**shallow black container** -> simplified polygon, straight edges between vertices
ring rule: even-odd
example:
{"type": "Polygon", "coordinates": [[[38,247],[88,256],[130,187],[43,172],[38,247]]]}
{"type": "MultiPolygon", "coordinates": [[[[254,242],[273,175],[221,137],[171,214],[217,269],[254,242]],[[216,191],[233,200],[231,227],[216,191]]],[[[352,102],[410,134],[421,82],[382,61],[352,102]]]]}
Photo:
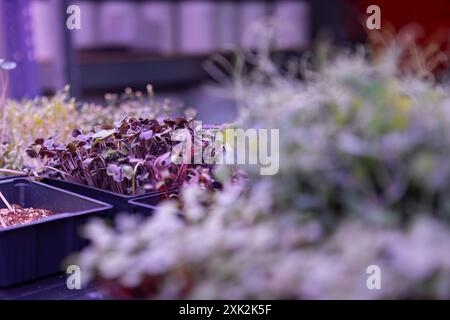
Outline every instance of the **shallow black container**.
{"type": "MultiPolygon", "coordinates": [[[[105,190],[76,183],[66,181],[58,179],[51,179],[45,178],[42,182],[50,185],[95,199],[101,201],[108,203],[113,205],[112,213],[125,212],[132,212],[134,209],[132,205],[128,201],[139,198],[145,195],[125,195],[105,190]]],[[[149,192],[144,196],[152,196],[157,195],[158,200],[170,193],[177,192],[178,188],[175,187],[168,189],[168,191],[159,191],[149,192]]]]}
{"type": "Polygon", "coordinates": [[[145,216],[150,216],[154,211],[156,205],[164,199],[162,195],[155,194],[157,195],[150,195],[142,196],[140,197],[129,201],[129,205],[133,208],[133,212],[141,214],[145,216]]]}
{"type": "MultiPolygon", "coordinates": [[[[61,271],[62,263],[66,257],[72,253],[81,249],[88,242],[78,236],[79,229],[88,219],[94,216],[104,217],[113,207],[105,203],[24,178],[13,178],[0,181],[0,190],[9,202],[24,207],[30,207],[50,210],[57,213],[53,216],[44,218],[31,223],[3,228],[0,228],[0,287],[10,286],[56,273],[61,271]]],[[[1,201],[0,208],[6,208],[1,201]]]]}

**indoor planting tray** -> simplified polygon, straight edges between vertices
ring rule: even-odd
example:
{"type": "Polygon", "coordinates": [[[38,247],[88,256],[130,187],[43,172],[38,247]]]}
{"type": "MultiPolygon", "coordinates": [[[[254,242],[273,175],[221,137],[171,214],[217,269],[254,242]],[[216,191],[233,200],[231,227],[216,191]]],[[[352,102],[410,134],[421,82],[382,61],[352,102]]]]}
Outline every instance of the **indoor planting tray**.
{"type": "Polygon", "coordinates": [[[80,184],[57,179],[50,179],[46,178],[42,181],[49,185],[83,195],[113,205],[112,213],[125,212],[130,212],[134,211],[134,207],[129,201],[135,199],[145,196],[154,196],[155,198],[160,200],[167,197],[167,194],[177,192],[178,188],[174,187],[169,189],[166,191],[158,191],[150,192],[145,195],[124,195],[110,191],[105,190],[80,184]]]}
{"type": "Polygon", "coordinates": [[[151,215],[154,211],[155,207],[160,201],[164,200],[163,195],[153,194],[149,194],[151,195],[142,196],[138,198],[129,201],[129,205],[133,208],[133,212],[141,214],[145,216],[147,216],[151,215]]]}
{"type": "MultiPolygon", "coordinates": [[[[55,215],[22,225],[17,225],[0,228],[0,287],[10,286],[56,273],[61,271],[63,260],[72,253],[81,249],[87,242],[78,236],[79,228],[90,218],[94,216],[103,216],[111,210],[112,206],[108,204],[47,185],[24,178],[12,178],[0,181],[0,190],[10,203],[19,205],[25,208],[30,207],[51,210],[55,215]]],[[[5,208],[5,204],[1,202],[0,208],[5,208]]]]}

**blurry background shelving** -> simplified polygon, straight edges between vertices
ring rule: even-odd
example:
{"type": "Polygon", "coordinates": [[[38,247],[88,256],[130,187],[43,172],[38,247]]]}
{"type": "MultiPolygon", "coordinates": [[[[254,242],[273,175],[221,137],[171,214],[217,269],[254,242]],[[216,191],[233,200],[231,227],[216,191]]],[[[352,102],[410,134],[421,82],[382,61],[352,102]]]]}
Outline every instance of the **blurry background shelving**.
{"type": "MultiPolygon", "coordinates": [[[[306,48],[309,43],[309,3],[305,1],[209,1],[202,0],[174,1],[83,1],[74,2],[79,5],[84,15],[84,29],[72,31],[66,30],[65,35],[66,52],[74,52],[66,68],[67,74],[74,91],[82,94],[104,90],[120,89],[126,86],[142,87],[147,83],[151,83],[157,88],[170,88],[196,84],[208,77],[201,65],[209,55],[219,52],[225,53],[230,49],[240,48],[249,49],[255,46],[254,39],[251,35],[251,24],[268,16],[277,16],[287,24],[283,29],[292,30],[279,38],[276,48],[281,50],[306,48]]],[[[66,1],[65,8],[70,2],[66,1]]]]}
{"type": "MultiPolygon", "coordinates": [[[[11,82],[12,86],[21,87],[16,90],[12,89],[11,97],[33,96],[37,94],[50,94],[70,83],[73,95],[83,99],[110,91],[121,92],[127,85],[141,90],[148,83],[152,83],[157,90],[172,90],[197,85],[209,77],[203,66],[204,61],[213,53],[226,53],[237,48],[246,50],[254,48],[257,44],[252,32],[255,24],[270,16],[276,19],[278,27],[273,46],[275,52],[280,56],[298,54],[311,47],[311,40],[321,29],[328,28],[338,34],[344,5],[329,8],[326,0],[155,0],[18,0],[10,1],[0,0],[0,11],[3,15],[4,23],[0,23],[0,55],[18,61],[18,69],[15,73],[18,78],[21,71],[26,72],[31,84],[25,86],[11,82]],[[81,8],[81,30],[70,30],[66,29],[67,7],[74,4],[81,8]],[[30,53],[26,59],[19,54],[25,50],[30,53]]],[[[344,0],[334,0],[342,4],[344,0]]]]}

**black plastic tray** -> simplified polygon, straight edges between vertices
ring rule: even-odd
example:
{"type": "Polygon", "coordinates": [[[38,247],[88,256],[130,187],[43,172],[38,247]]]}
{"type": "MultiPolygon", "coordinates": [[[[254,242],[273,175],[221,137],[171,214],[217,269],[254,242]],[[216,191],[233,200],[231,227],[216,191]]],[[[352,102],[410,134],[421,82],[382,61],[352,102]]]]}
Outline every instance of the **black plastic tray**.
{"type": "Polygon", "coordinates": [[[145,216],[149,216],[154,213],[155,207],[156,205],[164,199],[162,195],[147,195],[129,201],[129,204],[132,208],[133,212],[144,215],[145,216]]]}
{"type": "MultiPolygon", "coordinates": [[[[26,207],[31,207],[51,210],[57,214],[28,224],[18,225],[0,229],[0,287],[7,287],[53,274],[61,271],[63,261],[68,255],[83,248],[87,241],[78,236],[79,229],[88,219],[94,216],[104,217],[112,209],[111,205],[70,192],[24,178],[12,178],[0,181],[0,190],[9,202],[26,207]]],[[[2,201],[0,208],[6,208],[2,201]]]]}
{"type": "Polygon", "coordinates": [[[139,198],[145,196],[154,196],[158,199],[162,199],[163,195],[174,192],[175,192],[179,189],[175,187],[171,188],[166,191],[156,191],[150,192],[144,195],[124,195],[117,193],[105,190],[76,183],[66,181],[58,179],[52,179],[44,178],[42,182],[52,186],[66,190],[92,198],[101,201],[108,203],[113,205],[112,213],[125,212],[133,212],[134,208],[129,202],[131,200],[139,198]]]}

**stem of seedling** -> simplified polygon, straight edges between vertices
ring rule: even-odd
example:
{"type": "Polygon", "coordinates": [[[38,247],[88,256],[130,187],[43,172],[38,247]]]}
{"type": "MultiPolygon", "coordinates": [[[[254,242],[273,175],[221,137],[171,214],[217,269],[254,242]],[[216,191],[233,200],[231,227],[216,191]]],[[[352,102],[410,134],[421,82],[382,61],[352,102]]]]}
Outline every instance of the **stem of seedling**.
{"type": "Polygon", "coordinates": [[[5,204],[7,208],[11,211],[15,212],[15,210],[14,209],[6,199],[1,191],[0,192],[0,198],[5,204]]]}
{"type": "Polygon", "coordinates": [[[22,171],[14,170],[2,168],[0,168],[0,172],[8,173],[12,174],[21,175],[26,175],[29,173],[22,171]]]}
{"type": "Polygon", "coordinates": [[[133,171],[132,186],[132,194],[134,195],[136,192],[136,178],[137,170],[139,166],[142,163],[140,162],[138,163],[137,163],[133,171]]]}
{"type": "Polygon", "coordinates": [[[4,104],[6,99],[6,95],[8,90],[8,82],[7,78],[4,73],[3,74],[0,70],[0,85],[1,89],[0,96],[0,110],[2,110],[1,120],[0,141],[0,145],[3,144],[7,119],[7,113],[6,108],[4,104]]]}
{"type": "Polygon", "coordinates": [[[69,176],[73,178],[75,178],[74,176],[68,173],[55,168],[50,166],[42,166],[42,168],[49,169],[49,170],[53,170],[63,175],[69,176]]]}

